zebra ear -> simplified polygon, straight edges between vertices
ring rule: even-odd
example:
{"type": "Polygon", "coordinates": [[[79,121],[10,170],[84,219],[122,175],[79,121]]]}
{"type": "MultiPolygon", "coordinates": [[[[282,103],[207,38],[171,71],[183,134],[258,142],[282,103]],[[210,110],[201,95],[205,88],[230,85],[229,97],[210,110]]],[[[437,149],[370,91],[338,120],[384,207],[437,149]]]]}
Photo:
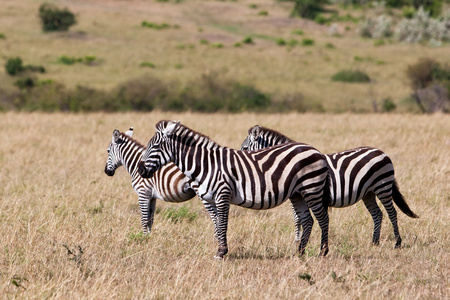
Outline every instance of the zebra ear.
{"type": "Polygon", "coordinates": [[[180,123],[180,121],[169,121],[166,127],[163,132],[164,136],[168,136],[168,137],[172,135],[180,123]]]}
{"type": "Polygon", "coordinates": [[[130,127],[128,131],[125,132],[125,133],[127,136],[132,137],[133,133],[133,127],[130,127]]]}
{"type": "Polygon", "coordinates": [[[252,129],[251,127],[251,131],[250,133],[253,137],[255,140],[260,134],[261,130],[259,125],[255,125],[252,129]]]}
{"type": "Polygon", "coordinates": [[[115,129],[113,132],[112,139],[112,143],[115,143],[119,140],[120,134],[119,130],[115,129]]]}

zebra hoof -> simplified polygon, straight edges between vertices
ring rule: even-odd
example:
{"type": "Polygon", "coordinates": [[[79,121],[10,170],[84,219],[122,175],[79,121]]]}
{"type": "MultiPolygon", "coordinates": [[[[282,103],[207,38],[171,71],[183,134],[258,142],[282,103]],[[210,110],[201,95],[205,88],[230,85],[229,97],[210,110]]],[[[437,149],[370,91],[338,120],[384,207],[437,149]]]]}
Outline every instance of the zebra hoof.
{"type": "Polygon", "coordinates": [[[326,246],[322,247],[322,248],[319,254],[319,257],[324,257],[328,254],[329,250],[327,246],[326,246]]]}
{"type": "Polygon", "coordinates": [[[380,245],[379,241],[374,241],[373,243],[372,241],[372,246],[379,246],[380,245]]]}
{"type": "Polygon", "coordinates": [[[400,238],[398,238],[395,245],[394,249],[401,249],[401,247],[402,239],[400,238]]]}
{"type": "Polygon", "coordinates": [[[226,255],[228,252],[228,248],[226,247],[220,247],[218,251],[214,257],[215,260],[222,260],[225,254],[226,255]]]}

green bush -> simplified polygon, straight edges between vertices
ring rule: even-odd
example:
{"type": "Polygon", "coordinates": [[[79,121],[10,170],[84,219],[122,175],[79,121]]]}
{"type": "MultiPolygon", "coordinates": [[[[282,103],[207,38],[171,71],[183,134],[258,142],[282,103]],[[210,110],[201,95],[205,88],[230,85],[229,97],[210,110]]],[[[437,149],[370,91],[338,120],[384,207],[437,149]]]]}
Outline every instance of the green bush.
{"type": "Polygon", "coordinates": [[[314,39],[309,38],[306,38],[302,39],[302,45],[305,46],[310,46],[314,45],[314,39]]]}
{"type": "Polygon", "coordinates": [[[142,67],[156,68],[154,67],[156,67],[154,63],[150,62],[143,62],[139,65],[142,67]]]}
{"type": "Polygon", "coordinates": [[[291,13],[291,16],[297,16],[314,20],[319,13],[327,12],[323,5],[330,4],[330,0],[293,0],[294,4],[294,7],[291,13]]]}
{"type": "Polygon", "coordinates": [[[13,76],[18,74],[24,71],[25,70],[22,59],[19,57],[15,57],[17,58],[9,58],[6,63],[5,67],[6,71],[8,74],[13,76]]]}
{"type": "Polygon", "coordinates": [[[396,105],[390,98],[386,98],[388,99],[383,100],[382,107],[383,112],[390,112],[396,109],[397,106],[396,105]]]}
{"type": "Polygon", "coordinates": [[[158,30],[171,28],[171,26],[169,24],[165,23],[158,24],[150,22],[144,21],[141,24],[142,27],[150,28],[158,30]]]}
{"type": "Polygon", "coordinates": [[[245,38],[244,38],[242,42],[242,43],[247,44],[253,44],[253,38],[249,36],[245,38]]]}
{"type": "Polygon", "coordinates": [[[359,70],[342,70],[335,74],[331,77],[332,81],[337,81],[355,83],[359,83],[370,82],[370,77],[365,73],[359,70]]]}
{"type": "Polygon", "coordinates": [[[42,26],[43,31],[47,32],[54,31],[67,31],[72,25],[76,24],[76,20],[75,15],[66,8],[61,9],[54,5],[49,3],[45,3],[40,6],[39,11],[39,16],[41,20],[42,26]]]}
{"type": "Polygon", "coordinates": [[[0,34],[0,39],[6,39],[6,38],[5,34],[1,33],[0,34]]]}

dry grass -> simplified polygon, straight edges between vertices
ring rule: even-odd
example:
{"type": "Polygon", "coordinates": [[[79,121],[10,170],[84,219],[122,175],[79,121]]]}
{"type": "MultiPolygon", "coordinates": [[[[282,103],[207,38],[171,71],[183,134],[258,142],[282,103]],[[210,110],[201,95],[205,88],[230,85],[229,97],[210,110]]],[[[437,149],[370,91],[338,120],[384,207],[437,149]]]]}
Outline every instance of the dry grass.
{"type": "MultiPolygon", "coordinates": [[[[423,116],[407,115],[263,115],[251,114],[233,115],[169,114],[156,112],[149,114],[1,114],[0,123],[4,136],[0,153],[0,293],[4,298],[128,299],[288,299],[308,297],[314,299],[449,299],[449,286],[450,242],[449,234],[450,192],[449,174],[450,120],[446,115],[423,116]],[[395,251],[392,229],[385,212],[380,247],[371,246],[372,220],[361,202],[347,209],[333,209],[331,213],[330,252],[326,258],[317,258],[320,235],[316,222],[305,258],[295,257],[294,229],[289,204],[262,213],[233,206],[231,210],[229,233],[230,252],[225,261],[217,262],[212,259],[216,249],[212,224],[197,198],[186,204],[189,210],[198,214],[196,221],[173,223],[161,213],[157,214],[152,235],[147,239],[139,235],[140,221],[136,195],[130,185],[130,178],[123,169],[110,179],[103,173],[107,147],[114,127],[123,130],[134,125],[136,138],[144,143],[153,135],[155,122],[163,118],[178,119],[190,127],[208,135],[220,144],[238,148],[250,127],[257,124],[275,128],[297,140],[311,143],[324,152],[333,152],[361,145],[377,146],[387,152],[394,162],[400,187],[412,209],[420,215],[420,219],[412,219],[399,212],[399,224],[404,243],[403,249],[395,251]]],[[[157,207],[163,210],[181,206],[158,202],[157,207]]]]}
{"type": "MultiPolygon", "coordinates": [[[[409,109],[400,101],[411,93],[405,73],[407,67],[422,57],[432,57],[443,63],[450,63],[447,45],[435,49],[427,46],[395,43],[375,47],[372,40],[360,38],[356,31],[357,25],[353,23],[339,23],[340,37],[329,35],[327,26],[322,26],[310,21],[288,18],[292,4],[269,0],[219,1],[185,0],[180,3],[132,0],[128,1],[92,0],[50,1],[61,6],[66,6],[78,16],[78,24],[67,33],[42,33],[37,15],[40,0],[3,0],[0,15],[0,28],[7,38],[0,41],[0,55],[5,62],[8,57],[22,56],[25,64],[44,65],[48,72],[41,77],[57,80],[70,87],[85,85],[106,89],[110,89],[129,79],[147,74],[153,75],[164,80],[176,80],[187,82],[209,72],[217,72],[231,78],[253,84],[265,92],[276,93],[303,93],[308,100],[321,102],[327,111],[372,111],[372,101],[380,102],[390,96],[398,105],[400,111],[409,109]],[[330,81],[331,76],[341,69],[361,69],[372,77],[371,84],[348,84],[330,81]],[[80,57],[94,55],[101,61],[100,65],[89,67],[82,64],[67,66],[55,63],[61,55],[80,57]],[[277,38],[291,39],[314,38],[315,46],[279,47],[275,42],[277,38]],[[154,30],[140,27],[143,20],[150,22],[180,25],[179,29],[154,30]],[[254,45],[245,45],[239,48],[233,47],[234,43],[242,41],[246,36],[253,36],[254,45]],[[139,67],[143,61],[153,62],[157,68],[152,69],[139,67]],[[258,16],[258,11],[268,10],[269,16],[258,16]],[[304,30],[304,36],[292,34],[293,30],[304,30]],[[222,43],[224,48],[213,48],[212,43],[222,43]],[[210,45],[200,45],[200,39],[208,40],[210,45]],[[256,2],[259,8],[253,10],[249,5],[256,2]],[[333,44],[335,49],[328,49],[327,44],[333,44]]],[[[9,76],[0,69],[0,81],[5,86],[11,86],[15,79],[9,76]]],[[[349,13],[356,17],[375,12],[359,10],[342,11],[342,15],[349,13]]]]}

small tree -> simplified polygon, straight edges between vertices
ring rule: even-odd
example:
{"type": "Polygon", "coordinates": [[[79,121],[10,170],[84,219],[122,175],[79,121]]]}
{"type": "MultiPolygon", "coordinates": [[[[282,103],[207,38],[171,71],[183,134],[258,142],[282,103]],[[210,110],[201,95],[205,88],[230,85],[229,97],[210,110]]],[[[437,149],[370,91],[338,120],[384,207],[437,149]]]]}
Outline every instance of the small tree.
{"type": "Polygon", "coordinates": [[[314,19],[321,13],[325,12],[326,10],[323,6],[330,3],[330,1],[328,0],[292,0],[295,4],[293,9],[291,13],[291,16],[299,16],[303,18],[314,19]]]}
{"type": "Polygon", "coordinates": [[[76,24],[76,20],[75,15],[66,8],[61,9],[54,5],[49,3],[45,3],[40,6],[39,11],[39,16],[41,20],[43,31],[47,32],[52,31],[67,31],[71,25],[76,24]]]}
{"type": "Polygon", "coordinates": [[[13,76],[25,70],[22,60],[20,57],[15,57],[17,58],[9,58],[6,63],[5,68],[8,74],[13,76]]]}

